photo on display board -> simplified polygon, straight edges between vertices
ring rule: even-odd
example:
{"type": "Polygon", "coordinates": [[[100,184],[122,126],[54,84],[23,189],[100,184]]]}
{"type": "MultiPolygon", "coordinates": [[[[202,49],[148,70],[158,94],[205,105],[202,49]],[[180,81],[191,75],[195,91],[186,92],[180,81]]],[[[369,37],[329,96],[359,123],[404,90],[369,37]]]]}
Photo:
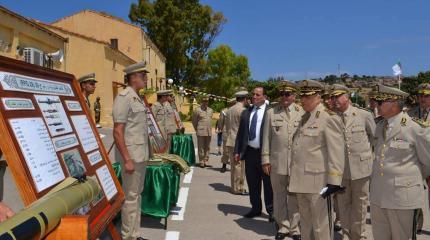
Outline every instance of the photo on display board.
{"type": "Polygon", "coordinates": [[[64,152],[61,153],[62,158],[68,170],[70,176],[74,177],[77,176],[82,176],[86,171],[82,158],[78,149],[75,149],[77,148],[64,152]]]}

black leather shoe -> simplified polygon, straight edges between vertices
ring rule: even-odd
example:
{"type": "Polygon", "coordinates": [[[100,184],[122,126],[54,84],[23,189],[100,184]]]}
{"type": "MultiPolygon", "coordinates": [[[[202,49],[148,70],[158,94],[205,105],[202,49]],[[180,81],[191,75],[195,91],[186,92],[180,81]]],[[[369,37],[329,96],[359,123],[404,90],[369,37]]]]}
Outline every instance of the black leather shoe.
{"type": "Polygon", "coordinates": [[[286,238],[287,234],[279,232],[277,232],[275,238],[275,240],[282,240],[286,238]]]}
{"type": "Polygon", "coordinates": [[[136,240],[148,240],[148,239],[141,237],[137,237],[136,240]]]}
{"type": "Polygon", "coordinates": [[[301,235],[293,235],[291,238],[294,240],[301,240],[301,235]]]}
{"type": "Polygon", "coordinates": [[[226,168],[226,164],[223,164],[221,170],[220,171],[221,173],[225,173],[227,169],[226,168]]]}
{"type": "Polygon", "coordinates": [[[259,216],[261,216],[261,212],[257,212],[251,211],[244,215],[245,218],[253,218],[259,216]]]}
{"type": "Polygon", "coordinates": [[[342,230],[342,228],[340,224],[335,224],[334,227],[334,231],[338,232],[342,230]]]}

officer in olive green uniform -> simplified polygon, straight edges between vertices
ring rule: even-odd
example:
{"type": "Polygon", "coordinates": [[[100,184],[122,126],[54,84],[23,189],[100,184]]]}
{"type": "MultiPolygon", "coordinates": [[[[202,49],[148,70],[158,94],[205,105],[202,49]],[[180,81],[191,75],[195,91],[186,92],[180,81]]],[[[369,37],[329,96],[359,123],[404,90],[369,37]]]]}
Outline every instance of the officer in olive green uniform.
{"type": "Polygon", "coordinates": [[[228,127],[227,118],[227,114],[229,107],[231,107],[234,102],[235,104],[235,99],[229,99],[227,102],[228,106],[221,111],[219,119],[217,128],[222,131],[222,141],[223,153],[221,159],[222,166],[221,171],[223,174],[226,170],[226,167],[229,162],[230,157],[226,143],[228,138],[228,134],[229,134],[227,129],[228,127]]]}
{"type": "Polygon", "coordinates": [[[95,86],[97,82],[95,78],[95,73],[91,73],[81,77],[81,78],[78,79],[81,89],[81,91],[84,97],[89,110],[91,109],[91,105],[89,100],[89,96],[94,93],[96,86],[95,86]]]}
{"type": "Polygon", "coordinates": [[[330,240],[330,234],[327,205],[325,200],[319,194],[321,190],[326,184],[327,179],[326,175],[328,158],[327,154],[328,150],[324,134],[326,130],[327,121],[330,117],[331,112],[325,108],[321,101],[321,96],[324,86],[319,82],[311,80],[304,80],[299,83],[299,88],[302,106],[305,113],[302,117],[300,124],[293,138],[290,172],[289,191],[297,194],[297,198],[300,216],[300,222],[302,239],[307,240],[311,239],[312,233],[316,240],[330,240]]]}
{"type": "Polygon", "coordinates": [[[382,240],[389,239],[411,239],[413,234],[413,220],[415,211],[424,207],[427,191],[422,183],[427,176],[423,176],[423,167],[430,167],[430,131],[429,124],[417,119],[413,119],[407,114],[402,111],[404,101],[408,94],[398,89],[378,85],[376,99],[378,103],[378,111],[384,119],[378,123],[376,127],[375,154],[376,158],[374,162],[370,185],[371,220],[374,239],[382,240]]]}
{"type": "Polygon", "coordinates": [[[291,162],[291,154],[292,138],[298,127],[302,116],[304,112],[300,106],[294,103],[297,89],[296,83],[284,82],[279,88],[281,94],[280,103],[267,111],[265,123],[263,127],[262,164],[264,172],[270,176],[273,192],[274,217],[277,223],[278,229],[275,239],[284,239],[288,234],[294,239],[299,239],[300,232],[299,227],[299,216],[296,196],[288,192],[289,170],[291,162]]]}
{"type": "Polygon", "coordinates": [[[125,196],[125,201],[122,206],[121,213],[122,224],[121,231],[122,238],[127,240],[142,239],[139,233],[141,216],[141,195],[143,188],[145,176],[146,164],[150,156],[150,151],[148,135],[147,109],[143,101],[138,94],[139,90],[146,87],[147,77],[146,62],[141,62],[132,65],[124,69],[127,88],[120,92],[114,101],[113,107],[114,137],[115,143],[118,150],[116,158],[121,164],[122,185],[125,196]]]}
{"type": "Polygon", "coordinates": [[[418,86],[418,105],[410,110],[408,113],[411,117],[417,118],[430,123],[430,83],[423,83],[418,86]]]}
{"type": "MultiPolygon", "coordinates": [[[[417,98],[419,104],[407,112],[411,117],[423,120],[424,121],[430,123],[430,113],[429,115],[430,109],[430,84],[428,83],[423,83],[418,86],[418,94],[417,98]]],[[[419,234],[422,230],[423,224],[423,212],[420,210],[418,213],[418,220],[417,231],[419,234]]]]}
{"type": "Polygon", "coordinates": [[[177,130],[177,126],[175,118],[175,111],[171,104],[169,100],[174,96],[172,96],[172,92],[171,90],[167,90],[169,93],[167,97],[168,101],[164,102],[165,112],[166,116],[165,123],[165,128],[167,144],[167,151],[165,152],[169,152],[173,134],[175,134],[177,130]]]}
{"type": "Polygon", "coordinates": [[[375,124],[372,114],[368,111],[355,107],[350,104],[349,89],[342,85],[334,84],[331,89],[331,95],[333,102],[334,109],[338,114],[330,118],[326,132],[328,148],[331,150],[328,153],[329,158],[328,171],[328,184],[346,187],[345,191],[337,194],[339,209],[340,219],[342,223],[344,239],[351,239],[355,240],[366,239],[365,233],[367,208],[369,195],[369,183],[373,161],[372,142],[374,138],[375,124]],[[339,139],[343,139],[343,144],[339,144],[339,139]]]}
{"type": "Polygon", "coordinates": [[[226,146],[228,150],[231,167],[230,174],[231,172],[231,192],[234,194],[243,194],[246,192],[245,185],[245,165],[244,161],[236,161],[234,158],[234,150],[237,134],[239,127],[241,115],[245,109],[248,92],[246,91],[240,91],[235,94],[236,100],[236,104],[229,108],[226,119],[227,130],[228,136],[226,142],[226,146]]]}
{"type": "Polygon", "coordinates": [[[207,96],[202,98],[201,106],[197,107],[194,111],[192,117],[192,123],[194,128],[196,132],[198,145],[198,151],[199,161],[200,167],[205,167],[209,159],[209,154],[212,131],[211,123],[213,114],[213,110],[208,107],[208,103],[209,99],[207,96]]]}
{"type": "Polygon", "coordinates": [[[171,91],[167,90],[159,90],[161,91],[157,91],[157,102],[156,102],[151,106],[151,110],[156,121],[164,138],[166,138],[166,120],[167,116],[166,113],[165,102],[167,102],[167,98],[171,91]]]}

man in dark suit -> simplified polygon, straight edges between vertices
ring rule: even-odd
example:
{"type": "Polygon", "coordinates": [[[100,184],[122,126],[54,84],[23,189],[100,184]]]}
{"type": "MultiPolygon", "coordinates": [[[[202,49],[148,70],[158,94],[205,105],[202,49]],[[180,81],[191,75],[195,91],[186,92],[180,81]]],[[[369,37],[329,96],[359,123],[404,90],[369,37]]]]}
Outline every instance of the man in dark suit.
{"type": "Polygon", "coordinates": [[[262,182],[264,187],[264,198],[266,210],[269,215],[269,221],[273,221],[272,212],[273,214],[273,194],[271,186],[270,177],[263,172],[261,158],[262,136],[262,127],[264,123],[267,107],[265,103],[266,98],[264,90],[262,87],[256,87],[253,91],[252,101],[253,105],[242,113],[236,140],[234,152],[235,154],[235,161],[245,160],[245,173],[247,182],[249,189],[250,200],[252,208],[244,217],[249,218],[253,218],[261,215],[262,208],[261,193],[261,188],[262,182]]]}

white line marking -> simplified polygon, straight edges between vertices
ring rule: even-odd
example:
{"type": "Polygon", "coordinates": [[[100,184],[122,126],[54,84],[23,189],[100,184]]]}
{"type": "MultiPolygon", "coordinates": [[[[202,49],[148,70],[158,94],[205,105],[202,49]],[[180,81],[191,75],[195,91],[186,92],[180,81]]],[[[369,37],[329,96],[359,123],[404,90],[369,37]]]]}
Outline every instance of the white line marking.
{"type": "Polygon", "coordinates": [[[198,148],[195,148],[195,155],[198,155],[198,148]]]}
{"type": "Polygon", "coordinates": [[[180,232],[176,231],[168,231],[167,233],[166,231],[165,240],[179,240],[179,238],[180,232]]]}
{"type": "Polygon", "coordinates": [[[190,167],[190,172],[187,173],[184,178],[183,181],[184,184],[190,184],[191,182],[193,173],[194,167],[190,167]]]}
{"type": "Polygon", "coordinates": [[[184,216],[186,205],[189,189],[188,187],[181,187],[180,190],[177,205],[172,209],[171,214],[172,215],[171,220],[178,221],[182,221],[184,218],[184,216]]]}

